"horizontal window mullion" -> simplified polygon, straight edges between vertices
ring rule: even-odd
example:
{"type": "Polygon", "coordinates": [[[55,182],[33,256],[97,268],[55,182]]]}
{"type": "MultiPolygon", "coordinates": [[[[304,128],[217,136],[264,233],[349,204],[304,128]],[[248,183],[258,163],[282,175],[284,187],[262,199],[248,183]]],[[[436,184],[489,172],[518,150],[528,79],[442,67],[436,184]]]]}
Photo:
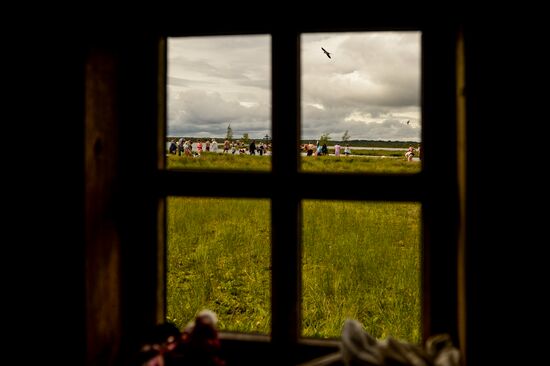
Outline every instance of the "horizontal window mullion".
{"type": "Polygon", "coordinates": [[[157,193],[162,196],[195,196],[269,198],[276,196],[284,196],[285,192],[291,192],[297,199],[327,199],[356,200],[421,201],[424,194],[424,174],[406,175],[357,175],[310,173],[297,173],[292,180],[280,180],[274,173],[256,172],[221,172],[159,171],[157,183],[157,193]]]}
{"type": "Polygon", "coordinates": [[[272,180],[272,173],[250,172],[235,172],[203,171],[199,172],[187,171],[158,171],[156,183],[157,194],[161,196],[212,196],[235,197],[266,198],[272,195],[272,190],[267,182],[272,180]]]}
{"type": "Polygon", "coordinates": [[[425,177],[421,174],[409,175],[353,175],[331,174],[314,174],[308,173],[299,175],[294,188],[297,192],[295,194],[302,198],[313,199],[350,200],[399,201],[421,201],[425,195],[423,182],[425,177]]]}

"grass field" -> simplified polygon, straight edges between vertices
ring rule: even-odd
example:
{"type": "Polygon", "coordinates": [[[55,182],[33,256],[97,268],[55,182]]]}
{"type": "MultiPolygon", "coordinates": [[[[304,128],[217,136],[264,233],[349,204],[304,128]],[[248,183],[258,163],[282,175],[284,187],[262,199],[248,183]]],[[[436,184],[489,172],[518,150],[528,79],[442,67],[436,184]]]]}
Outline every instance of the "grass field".
{"type": "MultiPolygon", "coordinates": [[[[378,150],[374,150],[370,156],[365,155],[352,157],[337,157],[331,156],[307,157],[305,156],[301,158],[301,170],[305,172],[367,173],[378,173],[403,174],[416,173],[421,170],[421,164],[418,162],[409,162],[405,160],[401,151],[399,157],[393,156],[381,157],[378,155],[378,150]]],[[[170,169],[185,169],[208,170],[214,169],[225,170],[271,171],[271,156],[263,156],[239,155],[212,153],[205,152],[199,157],[189,157],[173,155],[167,155],[167,167],[170,169]]]]}
{"type": "MultiPolygon", "coordinates": [[[[302,334],[307,337],[339,338],[345,318],[358,319],[368,332],[379,338],[390,336],[412,342],[419,342],[421,338],[420,317],[421,302],[420,283],[420,204],[414,203],[325,201],[305,200],[302,204],[303,210],[302,309],[303,313],[302,334]]],[[[218,313],[220,330],[270,334],[270,220],[270,201],[266,199],[234,199],[169,197],[167,207],[167,319],[182,327],[201,309],[208,308],[218,313]]],[[[172,168],[189,167],[210,160],[208,168],[269,170],[269,157],[257,157],[245,155],[219,156],[211,158],[207,155],[197,158],[169,157],[168,166],[172,168]],[[240,165],[241,159],[249,164],[240,165]]],[[[342,171],[366,171],[366,165],[375,171],[391,169],[398,173],[401,168],[385,164],[393,159],[359,159],[372,161],[363,165],[359,162],[342,171]],[[385,167],[373,167],[376,163],[385,167]]],[[[328,165],[349,163],[324,157],[319,159],[311,158],[311,170],[324,171],[328,165]]],[[[407,173],[418,171],[420,164],[403,161],[407,173]]]]}

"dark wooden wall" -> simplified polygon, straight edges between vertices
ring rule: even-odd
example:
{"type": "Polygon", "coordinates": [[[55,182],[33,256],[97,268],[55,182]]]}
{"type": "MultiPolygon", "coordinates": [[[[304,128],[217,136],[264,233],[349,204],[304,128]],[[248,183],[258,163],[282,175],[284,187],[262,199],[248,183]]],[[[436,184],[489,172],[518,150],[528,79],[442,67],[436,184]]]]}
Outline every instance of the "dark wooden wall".
{"type": "MultiPolygon", "coordinates": [[[[156,214],[148,178],[156,163],[154,147],[146,144],[151,160],[132,160],[132,145],[148,134],[159,134],[156,129],[145,122],[159,113],[158,106],[149,103],[158,91],[158,82],[139,72],[157,66],[155,35],[171,25],[133,23],[121,28],[100,22],[80,22],[76,15],[71,22],[63,22],[60,16],[51,20],[61,22],[54,31],[44,19],[36,24],[24,23],[16,29],[8,46],[10,90],[9,109],[15,115],[6,123],[17,127],[4,135],[12,154],[4,156],[17,162],[6,164],[7,175],[19,178],[7,191],[7,199],[15,199],[15,205],[7,206],[11,215],[4,243],[7,248],[5,262],[11,266],[5,277],[11,284],[5,297],[11,308],[3,313],[6,321],[15,322],[14,339],[36,339],[18,355],[47,363],[54,357],[57,364],[78,365],[112,365],[120,363],[119,351],[124,351],[144,327],[158,319],[157,303],[159,296],[157,285],[161,279],[143,275],[155,271],[147,258],[158,255],[159,249],[144,244],[156,240],[156,234],[149,224],[156,219],[134,213],[144,210],[156,214]],[[21,137],[34,143],[33,148],[24,148],[21,137]]],[[[529,212],[529,185],[517,178],[518,174],[533,180],[533,175],[514,154],[502,159],[495,155],[495,144],[507,145],[518,140],[517,130],[511,129],[527,99],[515,68],[525,66],[520,60],[532,50],[525,42],[501,30],[508,22],[488,23],[458,19],[464,26],[466,97],[466,233],[464,255],[466,317],[464,321],[468,365],[500,364],[521,352],[524,343],[516,344],[515,354],[508,341],[531,334],[517,323],[532,323],[537,311],[529,312],[516,304],[537,296],[527,290],[522,248],[536,256],[539,249],[532,244],[546,242],[522,229],[529,220],[519,216],[529,212]],[[500,189],[504,182],[521,183],[507,186],[503,195],[500,189]]],[[[447,299],[438,298],[440,307],[431,309],[434,319],[457,318],[457,293],[450,293],[447,299]]],[[[454,281],[457,273],[449,273],[443,278],[434,278],[432,285],[444,289],[447,281],[454,281]]],[[[211,28],[203,22],[198,27],[188,26],[199,33],[229,24],[218,23],[211,28]]],[[[455,106],[441,106],[441,118],[450,118],[455,106]]],[[[431,67],[452,67],[424,55],[431,67]]],[[[437,149],[439,143],[434,137],[426,149],[437,149]]],[[[246,32],[246,24],[240,19],[235,28],[246,32]]],[[[442,256],[451,261],[458,259],[446,251],[442,256]]],[[[446,226],[439,233],[457,230],[446,226]]],[[[346,24],[345,19],[338,17],[337,25],[346,24]]],[[[262,30],[263,24],[255,23],[256,29],[262,30]]],[[[457,179],[450,170],[448,179],[457,179]]],[[[442,85],[455,80],[439,80],[442,85]]],[[[402,13],[396,24],[406,18],[402,13]]]]}

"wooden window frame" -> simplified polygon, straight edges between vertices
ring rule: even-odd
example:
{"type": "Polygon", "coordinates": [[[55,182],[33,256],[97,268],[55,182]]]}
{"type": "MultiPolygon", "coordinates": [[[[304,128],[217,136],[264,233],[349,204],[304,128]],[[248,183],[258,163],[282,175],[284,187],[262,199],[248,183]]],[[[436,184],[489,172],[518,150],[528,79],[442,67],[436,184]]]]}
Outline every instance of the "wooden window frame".
{"type": "Polygon", "coordinates": [[[222,338],[226,356],[238,365],[257,364],[260,356],[263,364],[292,365],[338,350],[338,341],[306,339],[300,337],[301,287],[301,199],[373,201],[408,201],[422,203],[422,316],[423,338],[436,333],[449,333],[457,345],[465,340],[464,303],[458,301],[465,282],[460,276],[461,256],[464,252],[461,199],[465,185],[460,163],[465,161],[465,146],[461,145],[461,121],[458,115],[461,84],[457,78],[457,48],[459,33],[455,25],[447,24],[436,29],[418,24],[406,27],[390,24],[376,27],[323,25],[314,28],[290,24],[283,29],[260,25],[240,27],[238,31],[231,27],[180,28],[171,25],[158,32],[146,32],[133,40],[98,41],[98,48],[91,44],[86,61],[86,147],[86,174],[87,233],[111,223],[114,230],[103,231],[86,240],[87,255],[86,298],[101,297],[103,302],[87,309],[87,337],[96,343],[86,346],[92,364],[97,354],[115,360],[117,354],[131,351],[138,335],[148,326],[165,320],[165,201],[168,196],[197,196],[239,198],[266,198],[271,200],[272,234],[272,330],[269,336],[223,333],[222,338]],[[425,152],[420,173],[411,175],[306,173],[299,171],[299,152],[291,146],[298,146],[300,137],[300,35],[308,32],[379,31],[385,30],[413,30],[422,32],[421,69],[422,144],[425,152]],[[166,36],[270,34],[272,45],[272,132],[273,144],[272,167],[270,172],[178,171],[165,169],[166,103],[166,36]],[[326,190],[305,183],[320,178],[328,185],[345,184],[347,190],[326,190]],[[119,330],[108,334],[93,321],[107,315],[111,327],[119,330]],[[225,181],[223,185],[186,185],[190,181],[225,181]],[[251,178],[268,183],[244,187],[238,183],[251,178]],[[115,212],[114,218],[108,217],[101,223],[89,219],[100,216],[103,212],[115,212]],[[108,150],[115,159],[109,162],[100,158],[108,150]],[[105,344],[113,348],[107,357],[103,351],[105,344]],[[106,290],[103,282],[106,278],[112,286],[106,290]],[[99,273],[107,263],[112,269],[99,273]],[[112,291],[119,292],[118,297],[112,298],[112,291]],[[108,173],[97,173],[109,167],[108,173]],[[101,202],[114,206],[104,208],[101,202]],[[117,273],[121,279],[111,280],[117,273]]]}

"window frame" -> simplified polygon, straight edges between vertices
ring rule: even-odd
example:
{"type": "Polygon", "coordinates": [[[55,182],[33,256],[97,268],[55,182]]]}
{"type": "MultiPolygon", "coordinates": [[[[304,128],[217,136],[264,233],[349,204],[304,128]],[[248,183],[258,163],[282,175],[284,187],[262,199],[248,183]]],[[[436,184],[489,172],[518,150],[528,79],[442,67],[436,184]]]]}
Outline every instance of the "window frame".
{"type": "Polygon", "coordinates": [[[338,342],[327,340],[314,340],[301,337],[301,200],[307,199],[369,201],[408,201],[421,203],[422,209],[422,318],[423,340],[435,333],[449,333],[457,345],[464,326],[458,296],[462,284],[458,272],[461,264],[457,259],[464,246],[460,241],[461,204],[460,195],[464,184],[460,174],[460,162],[464,161],[465,147],[460,144],[460,122],[457,117],[458,84],[456,76],[457,66],[457,29],[452,24],[436,29],[419,25],[412,27],[339,27],[337,31],[353,31],[412,30],[421,32],[421,84],[422,142],[425,153],[421,173],[408,175],[372,174],[340,174],[300,172],[298,150],[279,148],[285,146],[299,146],[301,110],[300,49],[300,37],[302,33],[336,31],[335,27],[327,26],[310,28],[295,26],[283,30],[255,27],[239,32],[230,31],[204,32],[191,30],[166,32],[157,38],[158,62],[155,68],[157,84],[157,100],[156,149],[158,157],[154,171],[155,183],[151,189],[155,203],[151,208],[155,208],[156,257],[149,267],[150,275],[157,279],[155,287],[157,321],[163,321],[165,308],[165,200],[167,196],[246,198],[266,198],[271,200],[272,234],[272,330],[269,336],[222,333],[222,340],[238,355],[236,350],[250,346],[269,350],[284,363],[293,364],[337,349],[338,342]],[[166,36],[233,35],[238,34],[270,34],[272,45],[272,169],[268,172],[186,171],[165,170],[164,145],[166,125],[166,36]],[[349,188],[344,191],[328,190],[304,184],[321,177],[328,186],[337,182],[349,188]],[[207,182],[222,180],[229,183],[224,185],[184,185],[189,179],[207,182]],[[238,183],[251,177],[270,183],[244,187],[238,183]]]}

